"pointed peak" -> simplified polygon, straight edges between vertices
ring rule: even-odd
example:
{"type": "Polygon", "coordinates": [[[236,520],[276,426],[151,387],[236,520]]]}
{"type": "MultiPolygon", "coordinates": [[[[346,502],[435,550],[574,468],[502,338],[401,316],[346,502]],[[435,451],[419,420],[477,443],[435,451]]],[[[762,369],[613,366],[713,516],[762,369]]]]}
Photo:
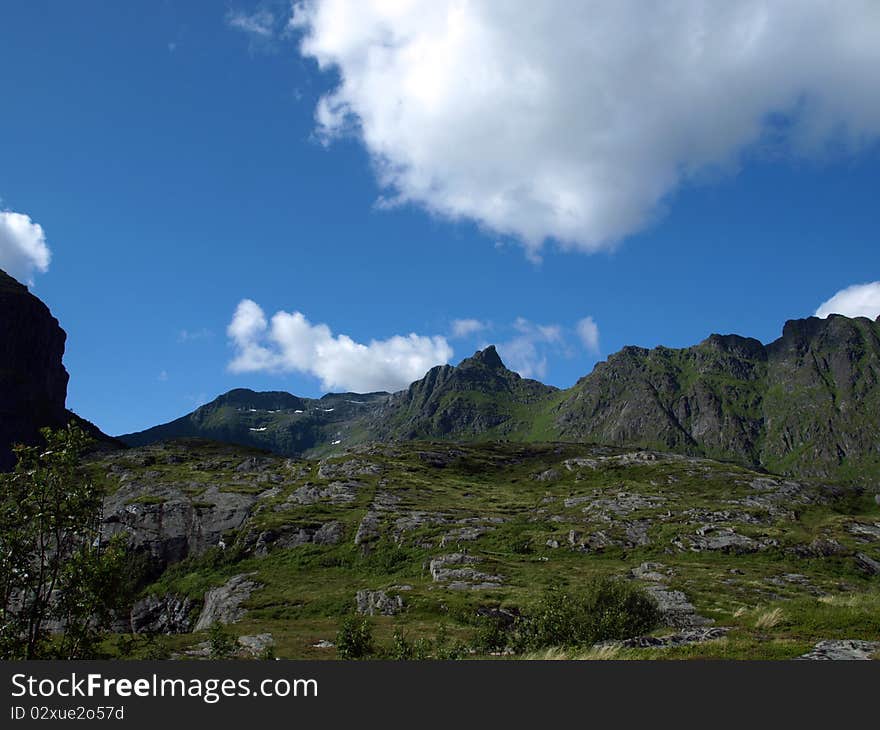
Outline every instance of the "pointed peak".
{"type": "Polygon", "coordinates": [[[480,365],[492,369],[506,369],[506,367],[498,354],[495,345],[490,345],[482,350],[478,351],[471,357],[463,361],[459,366],[480,365]]]}

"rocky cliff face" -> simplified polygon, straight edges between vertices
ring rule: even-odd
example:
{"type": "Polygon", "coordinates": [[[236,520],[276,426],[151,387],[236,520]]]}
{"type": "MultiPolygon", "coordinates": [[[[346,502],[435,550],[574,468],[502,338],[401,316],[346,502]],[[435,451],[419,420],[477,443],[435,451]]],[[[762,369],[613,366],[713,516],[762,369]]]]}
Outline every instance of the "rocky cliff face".
{"type": "Polygon", "coordinates": [[[61,425],[68,419],[65,407],[68,374],[62,363],[66,334],[44,303],[29,292],[27,288],[0,270],[0,469],[8,469],[15,463],[10,447],[15,443],[33,443],[38,439],[40,427],[61,425]]]}
{"type": "Polygon", "coordinates": [[[658,448],[733,460],[787,474],[844,477],[870,481],[880,475],[880,389],[880,323],[863,318],[852,319],[834,315],[826,319],[812,318],[787,322],[781,338],[767,346],[748,338],[714,335],[695,347],[676,350],[661,347],[651,350],[628,347],[597,366],[591,374],[577,382],[556,411],[555,422],[562,438],[658,448]]]}
{"type": "Polygon", "coordinates": [[[767,347],[768,370],[763,402],[765,436],[761,456],[762,464],[773,471],[811,476],[834,475],[861,481],[880,480],[880,318],[876,321],[832,315],[827,319],[812,318],[787,322],[782,337],[767,347]]]}

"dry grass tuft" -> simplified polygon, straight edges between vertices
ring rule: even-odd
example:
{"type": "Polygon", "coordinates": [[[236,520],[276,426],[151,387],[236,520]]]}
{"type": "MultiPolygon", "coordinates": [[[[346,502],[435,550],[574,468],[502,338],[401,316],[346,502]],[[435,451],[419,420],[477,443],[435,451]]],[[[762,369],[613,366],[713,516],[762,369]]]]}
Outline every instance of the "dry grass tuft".
{"type": "Polygon", "coordinates": [[[778,625],[783,620],[784,616],[782,609],[778,607],[762,613],[758,615],[755,621],[755,629],[770,629],[778,625]]]}
{"type": "Polygon", "coordinates": [[[612,645],[593,646],[588,649],[570,649],[555,647],[522,655],[519,659],[544,661],[563,660],[592,661],[618,659],[620,654],[620,647],[612,645]]]}

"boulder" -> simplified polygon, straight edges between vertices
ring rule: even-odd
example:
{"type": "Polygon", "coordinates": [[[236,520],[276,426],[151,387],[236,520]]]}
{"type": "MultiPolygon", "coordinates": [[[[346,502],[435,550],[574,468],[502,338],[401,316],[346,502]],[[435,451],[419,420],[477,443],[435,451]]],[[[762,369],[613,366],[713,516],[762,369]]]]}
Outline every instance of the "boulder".
{"type": "Polygon", "coordinates": [[[857,553],[855,557],[857,565],[860,569],[869,575],[875,576],[880,574],[880,562],[863,553],[857,553]]]}
{"type": "Polygon", "coordinates": [[[194,630],[199,631],[206,630],[215,623],[229,624],[240,620],[246,612],[242,605],[260,585],[250,579],[252,574],[238,574],[229,579],[224,585],[210,590],[206,593],[203,607],[194,630]]]}
{"type": "Polygon", "coordinates": [[[870,660],[880,649],[880,642],[855,640],[825,640],[817,643],[811,651],[797,658],[801,660],[870,660]]]}
{"type": "Polygon", "coordinates": [[[379,590],[374,591],[368,590],[361,590],[356,593],[355,601],[358,613],[366,615],[396,615],[402,611],[404,605],[403,598],[399,595],[388,595],[385,591],[379,590]]]}
{"type": "Polygon", "coordinates": [[[190,496],[185,490],[186,484],[155,484],[133,480],[126,482],[105,500],[105,515],[102,528],[105,538],[120,532],[128,534],[130,546],[136,551],[147,553],[151,558],[155,568],[162,569],[185,558],[202,554],[208,549],[220,545],[225,533],[239,528],[250,514],[256,499],[253,495],[221,491],[213,485],[197,496],[190,496]]]}
{"type": "Polygon", "coordinates": [[[193,623],[192,610],[196,604],[189,598],[171,594],[162,596],[148,596],[136,602],[131,609],[130,618],[130,626],[132,633],[145,633],[168,634],[188,633],[192,629],[193,623]]]}

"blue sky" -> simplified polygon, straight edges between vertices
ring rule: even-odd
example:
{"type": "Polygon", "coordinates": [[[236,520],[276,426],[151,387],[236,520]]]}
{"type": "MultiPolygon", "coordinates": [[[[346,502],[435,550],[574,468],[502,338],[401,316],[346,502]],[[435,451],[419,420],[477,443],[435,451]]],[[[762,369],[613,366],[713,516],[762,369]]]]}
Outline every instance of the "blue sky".
{"type": "MultiPolygon", "coordinates": [[[[39,2],[6,2],[0,10],[0,82],[6,91],[0,116],[0,210],[22,214],[41,227],[52,258],[46,271],[33,271],[33,291],[47,303],[68,333],[69,406],[113,435],[167,421],[233,387],[287,390],[307,397],[349,382],[384,382],[388,361],[371,381],[357,379],[384,351],[370,349],[341,364],[349,350],[340,333],[361,344],[417,333],[419,341],[399,344],[417,365],[445,354],[455,363],[486,343],[497,342],[521,370],[565,387],[625,344],[687,346],[714,332],[735,332],[771,341],[787,319],[812,315],[820,304],[848,286],[880,280],[876,200],[880,171],[878,110],[858,96],[859,85],[877,77],[859,54],[840,52],[840,74],[855,79],[853,96],[827,102],[833,124],[814,141],[781,144],[765,132],[756,140],[734,126],[698,153],[654,124],[610,150],[595,145],[565,152],[570,159],[639,149],[632,180],[692,165],[698,173],[662,183],[658,200],[644,204],[644,191],[625,180],[610,213],[573,215],[571,224],[535,208],[535,215],[489,205],[496,183],[484,169],[515,177],[523,169],[476,147],[461,161],[456,154],[473,137],[441,138],[450,150],[432,157],[430,146],[448,111],[377,126],[386,111],[374,88],[395,78],[360,76],[358,48],[338,47],[330,14],[287,32],[287,3],[39,2]],[[235,343],[226,334],[237,307],[249,298],[266,314],[301,312],[306,321],[288,343],[259,328],[235,343]],[[345,120],[315,121],[320,99],[341,89],[345,120]],[[578,323],[589,316],[598,328],[598,345],[578,337],[578,323]],[[298,349],[303,338],[332,346],[311,360],[298,349]],[[455,338],[453,322],[478,319],[484,329],[455,338]],[[373,90],[367,99],[339,84],[342,76],[373,90]],[[403,176],[384,169],[387,161],[411,166],[403,176]],[[669,144],[668,161],[643,151],[669,144]],[[309,32],[316,44],[311,54],[298,45],[309,32]],[[426,188],[416,179],[426,170],[435,182],[426,188]],[[399,205],[377,204],[396,195],[399,205]],[[333,335],[313,327],[324,322],[333,335]]],[[[544,130],[501,151],[529,166],[569,133],[589,136],[591,131],[550,110],[537,115],[544,130]]],[[[810,78],[786,78],[750,100],[728,99],[766,120],[781,89],[813,89],[810,78]]],[[[576,182],[547,194],[594,196],[595,180],[555,168],[534,177],[576,182]]],[[[779,136],[795,138],[805,126],[783,102],[779,136]]],[[[691,140],[732,116],[709,97],[706,108],[724,117],[689,130],[691,140]]],[[[599,80],[538,69],[565,88],[599,80]]],[[[510,126],[475,103],[468,123],[510,126]]],[[[474,68],[492,67],[503,54],[473,57],[474,68]]],[[[524,197],[526,211],[547,189],[537,187],[524,197]]],[[[553,43],[553,17],[537,25],[553,43]]],[[[405,78],[396,93],[407,104],[405,78]]]]}

